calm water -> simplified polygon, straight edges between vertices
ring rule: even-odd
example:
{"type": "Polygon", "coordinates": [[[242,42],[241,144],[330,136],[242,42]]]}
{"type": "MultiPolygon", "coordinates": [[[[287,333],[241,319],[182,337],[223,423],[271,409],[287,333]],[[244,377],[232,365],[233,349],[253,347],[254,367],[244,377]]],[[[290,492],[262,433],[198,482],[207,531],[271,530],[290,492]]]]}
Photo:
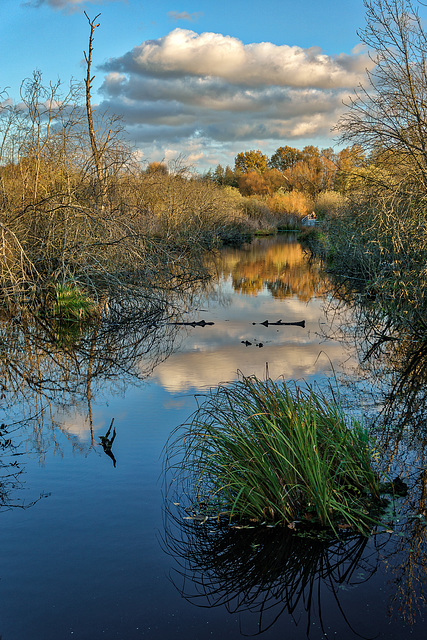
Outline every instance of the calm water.
{"type": "MultiPolygon", "coordinates": [[[[11,507],[0,512],[0,632],[2,640],[123,639],[235,639],[262,632],[262,638],[382,638],[386,639],[425,638],[424,566],[425,522],[421,517],[396,524],[392,533],[382,533],[366,541],[350,536],[342,544],[285,538],[273,530],[226,533],[185,523],[170,504],[165,504],[162,491],[162,451],[172,430],[187,419],[196,406],[194,395],[220,382],[236,379],[237,371],[264,377],[267,363],[270,376],[321,383],[334,372],[348,376],[357,366],[357,355],[330,328],[332,302],[314,264],[310,264],[295,240],[287,237],[264,239],[245,249],[223,251],[218,266],[218,283],[195,296],[194,309],[185,319],[215,323],[202,327],[168,325],[172,332],[161,335],[151,350],[134,350],[133,372],[123,366],[102,365],[88,388],[88,367],[82,367],[83,392],[41,395],[21,384],[18,373],[9,379],[2,394],[4,409],[0,417],[11,435],[3,435],[3,503],[11,507]],[[113,419],[116,434],[109,457],[100,443],[113,419]],[[304,322],[306,326],[263,326],[258,322],[304,322]],[[150,377],[145,374],[157,363],[150,377]]],[[[19,364],[26,359],[26,343],[15,326],[2,329],[15,334],[20,347],[19,364]]],[[[42,348],[34,368],[46,366],[42,348]]],[[[52,367],[44,375],[54,389],[52,367]]]]}

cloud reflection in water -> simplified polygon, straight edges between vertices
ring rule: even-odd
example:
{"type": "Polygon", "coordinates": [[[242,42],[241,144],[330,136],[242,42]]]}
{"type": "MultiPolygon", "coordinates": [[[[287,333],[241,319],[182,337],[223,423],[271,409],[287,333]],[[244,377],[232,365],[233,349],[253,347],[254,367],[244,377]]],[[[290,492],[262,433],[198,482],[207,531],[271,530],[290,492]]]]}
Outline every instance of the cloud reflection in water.
{"type": "Polygon", "coordinates": [[[235,249],[223,251],[220,257],[220,277],[214,293],[199,302],[201,310],[188,319],[214,321],[215,325],[204,327],[182,327],[178,338],[181,342],[180,347],[154,371],[153,378],[170,392],[184,392],[190,390],[201,390],[235,378],[239,370],[245,375],[264,376],[267,362],[271,378],[282,376],[286,379],[308,379],[320,374],[340,370],[353,364],[341,343],[325,339],[320,332],[320,323],[325,322],[323,310],[325,292],[318,266],[308,260],[299,244],[295,242],[294,236],[280,236],[266,239],[239,251],[235,249]],[[263,326],[258,323],[265,321],[276,322],[280,319],[286,322],[299,322],[305,319],[305,328],[292,326],[263,326]],[[246,346],[241,341],[252,343],[246,346]]]}

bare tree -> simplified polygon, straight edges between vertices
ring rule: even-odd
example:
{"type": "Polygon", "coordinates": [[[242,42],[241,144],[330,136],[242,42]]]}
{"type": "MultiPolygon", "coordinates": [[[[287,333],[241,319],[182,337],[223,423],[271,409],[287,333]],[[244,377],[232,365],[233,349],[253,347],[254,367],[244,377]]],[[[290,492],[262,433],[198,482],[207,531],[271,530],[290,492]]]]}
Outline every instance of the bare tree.
{"type": "MultiPolygon", "coordinates": [[[[41,71],[34,71],[31,77],[23,81],[20,92],[22,103],[25,108],[21,114],[15,130],[15,137],[19,136],[19,158],[25,157],[30,161],[27,168],[31,173],[31,192],[30,197],[32,204],[37,203],[40,197],[45,197],[46,193],[40,193],[42,168],[50,163],[56,165],[55,169],[58,173],[59,149],[66,142],[69,148],[73,130],[80,121],[80,110],[76,105],[80,92],[79,84],[72,80],[66,91],[62,91],[62,84],[59,79],[55,83],[43,84],[41,71]],[[54,159],[50,158],[55,148],[54,159]]],[[[65,157],[66,153],[62,154],[61,161],[65,157]]]]}
{"type": "Polygon", "coordinates": [[[411,176],[424,191],[427,186],[427,38],[417,8],[411,0],[364,0],[366,12],[366,27],[357,34],[367,46],[374,65],[372,71],[367,71],[368,82],[366,86],[360,85],[354,97],[350,99],[349,110],[340,120],[337,126],[343,142],[359,143],[366,151],[375,151],[386,158],[389,166],[398,165],[406,170],[406,177],[411,176]]]}
{"type": "Polygon", "coordinates": [[[103,207],[107,189],[106,180],[106,173],[103,166],[102,157],[109,140],[112,131],[108,132],[106,141],[104,143],[102,148],[99,148],[96,133],[94,127],[92,101],[91,94],[92,84],[95,76],[91,76],[91,71],[94,33],[96,28],[100,26],[100,23],[94,24],[101,14],[98,14],[91,20],[85,10],[85,15],[88,21],[90,28],[90,32],[88,49],[88,53],[84,52],[87,68],[87,72],[85,81],[86,97],[86,108],[88,124],[88,129],[93,158],[100,191],[101,206],[103,207]]]}

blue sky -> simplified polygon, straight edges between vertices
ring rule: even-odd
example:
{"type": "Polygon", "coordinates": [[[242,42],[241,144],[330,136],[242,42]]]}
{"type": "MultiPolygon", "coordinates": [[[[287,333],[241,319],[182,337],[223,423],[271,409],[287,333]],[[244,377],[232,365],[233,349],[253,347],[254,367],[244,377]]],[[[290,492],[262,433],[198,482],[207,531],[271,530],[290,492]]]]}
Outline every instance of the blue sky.
{"type": "Polygon", "coordinates": [[[200,171],[220,163],[233,165],[235,155],[240,151],[258,148],[269,155],[282,145],[302,147],[306,144],[337,146],[330,131],[342,109],[342,102],[362,78],[369,61],[360,46],[356,31],[364,25],[363,0],[264,0],[254,3],[247,0],[156,0],[0,0],[0,48],[2,63],[0,88],[7,87],[10,98],[18,100],[20,82],[38,68],[46,81],[84,78],[83,51],[87,48],[88,26],[83,9],[92,17],[101,12],[94,44],[94,99],[100,106],[123,116],[129,138],[144,161],[169,160],[181,153],[200,171]]]}

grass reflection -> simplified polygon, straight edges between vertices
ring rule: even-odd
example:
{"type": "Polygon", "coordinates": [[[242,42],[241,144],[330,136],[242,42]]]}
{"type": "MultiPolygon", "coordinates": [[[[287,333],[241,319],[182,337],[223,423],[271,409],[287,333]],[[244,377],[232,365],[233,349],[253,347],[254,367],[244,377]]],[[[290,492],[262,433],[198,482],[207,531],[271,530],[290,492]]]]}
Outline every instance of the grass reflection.
{"type": "Polygon", "coordinates": [[[172,582],[184,598],[199,607],[214,607],[225,606],[230,613],[240,614],[243,635],[258,635],[270,629],[283,614],[290,615],[296,624],[305,624],[307,636],[319,626],[326,635],[326,625],[331,621],[324,618],[323,600],[332,596],[349,628],[362,637],[352,626],[340,602],[340,591],[366,582],[376,572],[380,558],[381,545],[353,532],[342,532],[339,538],[325,534],[323,538],[298,537],[282,528],[269,528],[233,529],[224,524],[212,526],[185,519],[186,511],[178,506],[174,512],[166,509],[163,547],[173,558],[172,582]]]}

